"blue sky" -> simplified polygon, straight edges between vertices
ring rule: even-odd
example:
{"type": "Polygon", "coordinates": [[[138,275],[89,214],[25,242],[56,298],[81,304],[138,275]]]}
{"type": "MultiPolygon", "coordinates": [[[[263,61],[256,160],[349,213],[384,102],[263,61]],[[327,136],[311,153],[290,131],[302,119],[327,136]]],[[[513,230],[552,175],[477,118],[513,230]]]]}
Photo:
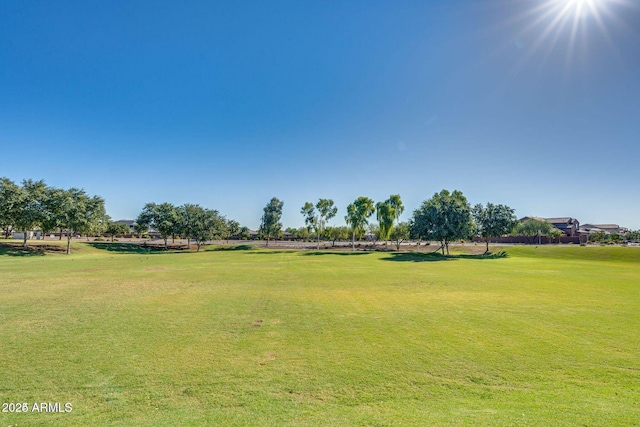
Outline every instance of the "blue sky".
{"type": "Polygon", "coordinates": [[[79,187],[105,198],[108,212],[115,219],[135,217],[146,202],[198,203],[211,208],[256,229],[264,207],[273,195],[284,201],[284,226],[303,226],[302,204],[322,198],[333,198],[340,209],[335,223],[341,223],[348,204],[362,194],[379,201],[399,192],[406,206],[405,219],[426,199],[443,188],[461,190],[472,204],[486,201],[509,204],[519,216],[572,216],[584,223],[613,223],[640,229],[640,5],[632,0],[350,1],[301,2],[297,1],[248,2],[90,1],[30,2],[0,1],[0,149],[4,155],[0,174],[16,181],[33,177],[58,187],[79,187]]]}

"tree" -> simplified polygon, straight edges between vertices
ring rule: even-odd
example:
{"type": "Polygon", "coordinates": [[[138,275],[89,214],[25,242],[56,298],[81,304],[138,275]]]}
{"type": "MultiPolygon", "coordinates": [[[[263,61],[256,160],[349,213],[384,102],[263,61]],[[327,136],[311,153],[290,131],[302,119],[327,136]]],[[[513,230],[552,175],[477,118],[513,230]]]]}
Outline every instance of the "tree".
{"type": "Polygon", "coordinates": [[[105,232],[107,235],[111,237],[111,241],[113,242],[115,237],[119,235],[121,236],[129,233],[130,232],[129,228],[126,224],[119,222],[112,221],[108,221],[106,225],[105,232]]]}
{"type": "Polygon", "coordinates": [[[317,249],[320,249],[320,238],[326,226],[327,221],[334,217],[337,213],[338,208],[334,206],[333,200],[329,199],[319,199],[315,206],[311,203],[307,201],[300,211],[305,217],[305,224],[314,230],[317,236],[317,249]]]}
{"type": "Polygon", "coordinates": [[[590,233],[589,240],[590,240],[594,242],[605,242],[608,240],[608,236],[606,232],[602,230],[600,230],[591,234],[590,233]]]}
{"type": "MultiPolygon", "coordinates": [[[[111,220],[110,216],[108,216],[105,211],[104,217],[96,221],[93,221],[89,226],[84,232],[88,241],[90,236],[99,236],[105,232],[108,224],[111,220]]],[[[126,227],[127,232],[129,227],[126,227]]]]}
{"type": "Polygon", "coordinates": [[[138,236],[140,238],[149,231],[149,228],[147,224],[134,222],[134,230],[135,232],[138,236]]]}
{"type": "Polygon", "coordinates": [[[23,241],[23,247],[27,246],[28,233],[41,224],[45,217],[44,201],[47,191],[47,187],[43,180],[36,181],[30,180],[23,180],[19,195],[14,206],[13,214],[11,215],[15,228],[24,232],[23,241]]]}
{"type": "Polygon", "coordinates": [[[237,221],[233,220],[228,220],[226,223],[226,235],[227,245],[229,242],[229,238],[233,236],[235,236],[239,234],[241,229],[240,225],[237,221]]]}
{"type": "Polygon", "coordinates": [[[295,230],[294,235],[297,239],[300,239],[304,241],[310,241],[311,239],[311,234],[308,227],[299,227],[299,228],[295,230]]]}
{"type": "Polygon", "coordinates": [[[60,212],[64,209],[64,205],[66,202],[64,195],[65,190],[47,187],[43,202],[43,216],[40,223],[40,227],[42,231],[43,237],[48,233],[60,228],[60,241],[62,236],[62,230],[60,226],[60,212]]]}
{"type": "Polygon", "coordinates": [[[636,230],[634,231],[628,231],[625,235],[625,239],[629,242],[640,242],[640,230],[636,230]]]}
{"type": "Polygon", "coordinates": [[[377,225],[379,224],[371,223],[367,225],[366,230],[367,234],[367,238],[372,241],[372,247],[375,247],[378,240],[380,240],[380,227],[377,225]]]}
{"type": "Polygon", "coordinates": [[[564,234],[562,231],[556,228],[552,228],[552,229],[549,234],[550,239],[551,237],[551,241],[553,244],[553,240],[557,239],[559,244],[560,242],[560,238],[565,235],[564,234]]]}
{"type": "Polygon", "coordinates": [[[376,211],[377,219],[379,224],[378,228],[379,238],[385,241],[385,248],[388,249],[388,241],[394,225],[394,221],[395,221],[398,215],[396,210],[393,206],[390,200],[383,202],[378,202],[376,205],[376,211]]]}
{"type": "Polygon", "coordinates": [[[15,215],[21,198],[22,192],[20,187],[8,178],[2,177],[0,180],[0,230],[5,231],[5,238],[8,239],[12,227],[15,226],[15,215]]]}
{"type": "Polygon", "coordinates": [[[264,212],[261,221],[260,231],[264,238],[266,236],[266,246],[268,246],[271,237],[277,237],[281,231],[282,225],[280,221],[282,214],[283,206],[283,202],[274,197],[273,197],[263,210],[264,212]]]}
{"type": "Polygon", "coordinates": [[[507,206],[499,204],[495,205],[491,203],[487,203],[485,208],[482,204],[476,204],[473,209],[472,213],[475,223],[477,233],[486,241],[486,252],[489,253],[489,242],[490,238],[496,238],[510,233],[517,224],[517,218],[513,209],[507,206]]]}
{"type": "Polygon", "coordinates": [[[529,244],[533,243],[533,238],[537,236],[547,235],[551,232],[552,226],[551,224],[541,219],[530,218],[518,224],[517,224],[513,231],[514,234],[524,236],[529,244]]]}
{"type": "Polygon", "coordinates": [[[395,241],[396,247],[399,252],[400,249],[400,245],[405,241],[409,240],[410,236],[410,230],[408,222],[400,222],[395,226],[391,232],[390,238],[395,241]]]}
{"type": "Polygon", "coordinates": [[[363,232],[368,223],[368,219],[375,211],[373,200],[367,197],[362,196],[357,198],[354,202],[348,205],[347,210],[347,215],[345,216],[345,220],[352,232],[352,250],[355,250],[355,238],[356,232],[363,232]]]}
{"type": "Polygon", "coordinates": [[[400,224],[400,217],[404,211],[404,207],[403,205],[399,194],[395,194],[397,195],[391,195],[389,199],[388,199],[386,203],[390,204],[393,208],[395,210],[396,216],[395,221],[396,219],[397,224],[400,224]]]}
{"type": "Polygon", "coordinates": [[[420,238],[436,240],[441,243],[442,254],[449,253],[449,243],[454,240],[459,239],[466,238],[471,234],[473,226],[471,215],[471,208],[465,196],[460,191],[456,190],[451,193],[447,190],[443,190],[439,193],[437,193],[430,199],[425,201],[420,208],[414,211],[411,228],[413,234],[420,238]]]}
{"type": "Polygon", "coordinates": [[[249,240],[250,236],[250,231],[248,227],[244,226],[242,228],[241,226],[239,233],[242,239],[245,240],[249,240]]]}
{"type": "Polygon", "coordinates": [[[179,233],[181,226],[180,221],[181,219],[175,206],[169,203],[156,204],[154,203],[147,203],[138,217],[136,221],[141,227],[144,226],[149,228],[153,228],[159,232],[164,242],[165,249],[168,248],[168,237],[173,235],[179,233]]]}
{"type": "Polygon", "coordinates": [[[220,215],[218,211],[204,208],[198,205],[187,204],[183,207],[189,219],[188,223],[188,227],[185,231],[187,236],[194,239],[197,245],[197,252],[207,241],[222,237],[226,232],[227,225],[224,217],[220,215]]]}
{"type": "Polygon", "coordinates": [[[193,224],[193,218],[195,214],[193,210],[197,205],[189,204],[185,204],[176,208],[176,212],[178,217],[178,224],[176,228],[178,229],[180,234],[185,236],[187,240],[187,249],[190,249],[193,224]]]}
{"type": "Polygon", "coordinates": [[[332,247],[335,247],[335,242],[338,240],[347,240],[349,237],[349,228],[342,226],[340,227],[330,227],[326,230],[327,236],[332,242],[332,247]]]}
{"type": "Polygon", "coordinates": [[[623,239],[619,234],[614,232],[615,233],[611,233],[609,237],[609,240],[616,244],[620,243],[623,239]]]}
{"type": "Polygon", "coordinates": [[[83,189],[72,188],[68,190],[58,192],[56,196],[60,198],[58,202],[60,207],[56,214],[57,220],[61,227],[67,230],[67,248],[66,253],[70,255],[70,242],[74,234],[84,234],[89,232],[100,224],[105,222],[107,217],[104,205],[104,200],[97,196],[89,197],[83,189]]]}

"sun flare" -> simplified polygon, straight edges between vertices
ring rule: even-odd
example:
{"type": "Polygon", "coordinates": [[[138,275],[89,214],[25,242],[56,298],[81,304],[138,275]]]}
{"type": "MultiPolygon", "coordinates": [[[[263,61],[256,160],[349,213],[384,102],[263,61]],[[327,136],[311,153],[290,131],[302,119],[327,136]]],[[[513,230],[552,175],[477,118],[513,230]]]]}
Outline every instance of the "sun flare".
{"type": "Polygon", "coordinates": [[[617,56],[617,48],[614,37],[616,33],[630,29],[628,24],[623,20],[625,8],[633,6],[633,0],[529,0],[522,4],[530,4],[520,14],[512,17],[509,22],[517,31],[514,38],[515,45],[521,49],[526,49],[520,68],[528,65],[537,58],[535,62],[542,67],[552,57],[554,52],[563,52],[565,72],[571,67],[575,55],[588,55],[592,43],[597,42],[600,38],[609,46],[609,50],[617,56]]]}

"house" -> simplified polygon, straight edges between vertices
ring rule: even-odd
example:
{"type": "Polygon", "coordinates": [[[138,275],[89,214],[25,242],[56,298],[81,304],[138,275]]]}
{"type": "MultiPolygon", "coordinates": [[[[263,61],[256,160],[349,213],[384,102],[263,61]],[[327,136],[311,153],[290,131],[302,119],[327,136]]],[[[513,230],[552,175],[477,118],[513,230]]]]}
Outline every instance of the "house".
{"type": "Polygon", "coordinates": [[[567,236],[573,237],[578,235],[578,231],[580,227],[579,221],[577,219],[569,217],[547,218],[536,217],[530,216],[532,217],[527,216],[520,219],[520,222],[523,222],[529,219],[533,219],[540,220],[550,223],[553,227],[563,232],[567,236]]]}
{"type": "Polygon", "coordinates": [[[567,236],[574,236],[578,234],[579,226],[579,220],[569,217],[562,217],[560,218],[544,218],[545,221],[551,224],[554,228],[558,229],[563,232],[567,236]]]}
{"type": "Polygon", "coordinates": [[[118,223],[125,224],[133,234],[134,230],[135,232],[135,225],[138,224],[134,221],[136,220],[118,220],[114,222],[118,223]]]}
{"type": "Polygon", "coordinates": [[[580,232],[587,234],[592,234],[599,231],[604,231],[607,235],[615,233],[623,237],[629,229],[627,229],[616,224],[585,224],[580,227],[580,232]]]}

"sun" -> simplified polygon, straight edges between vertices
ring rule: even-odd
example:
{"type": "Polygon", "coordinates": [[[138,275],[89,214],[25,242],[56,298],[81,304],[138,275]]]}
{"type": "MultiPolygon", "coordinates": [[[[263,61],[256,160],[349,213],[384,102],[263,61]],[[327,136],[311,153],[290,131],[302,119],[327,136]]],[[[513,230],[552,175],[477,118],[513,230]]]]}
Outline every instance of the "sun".
{"type": "Polygon", "coordinates": [[[601,38],[609,45],[609,49],[613,52],[617,50],[613,34],[621,30],[628,30],[628,26],[621,17],[626,7],[631,7],[636,0],[523,0],[520,4],[527,6],[520,13],[510,18],[506,24],[517,30],[514,38],[517,48],[526,49],[526,53],[522,59],[522,68],[528,62],[538,58],[535,62],[542,66],[556,52],[564,51],[565,71],[570,68],[576,52],[586,56],[589,52],[590,44],[601,38]]]}

